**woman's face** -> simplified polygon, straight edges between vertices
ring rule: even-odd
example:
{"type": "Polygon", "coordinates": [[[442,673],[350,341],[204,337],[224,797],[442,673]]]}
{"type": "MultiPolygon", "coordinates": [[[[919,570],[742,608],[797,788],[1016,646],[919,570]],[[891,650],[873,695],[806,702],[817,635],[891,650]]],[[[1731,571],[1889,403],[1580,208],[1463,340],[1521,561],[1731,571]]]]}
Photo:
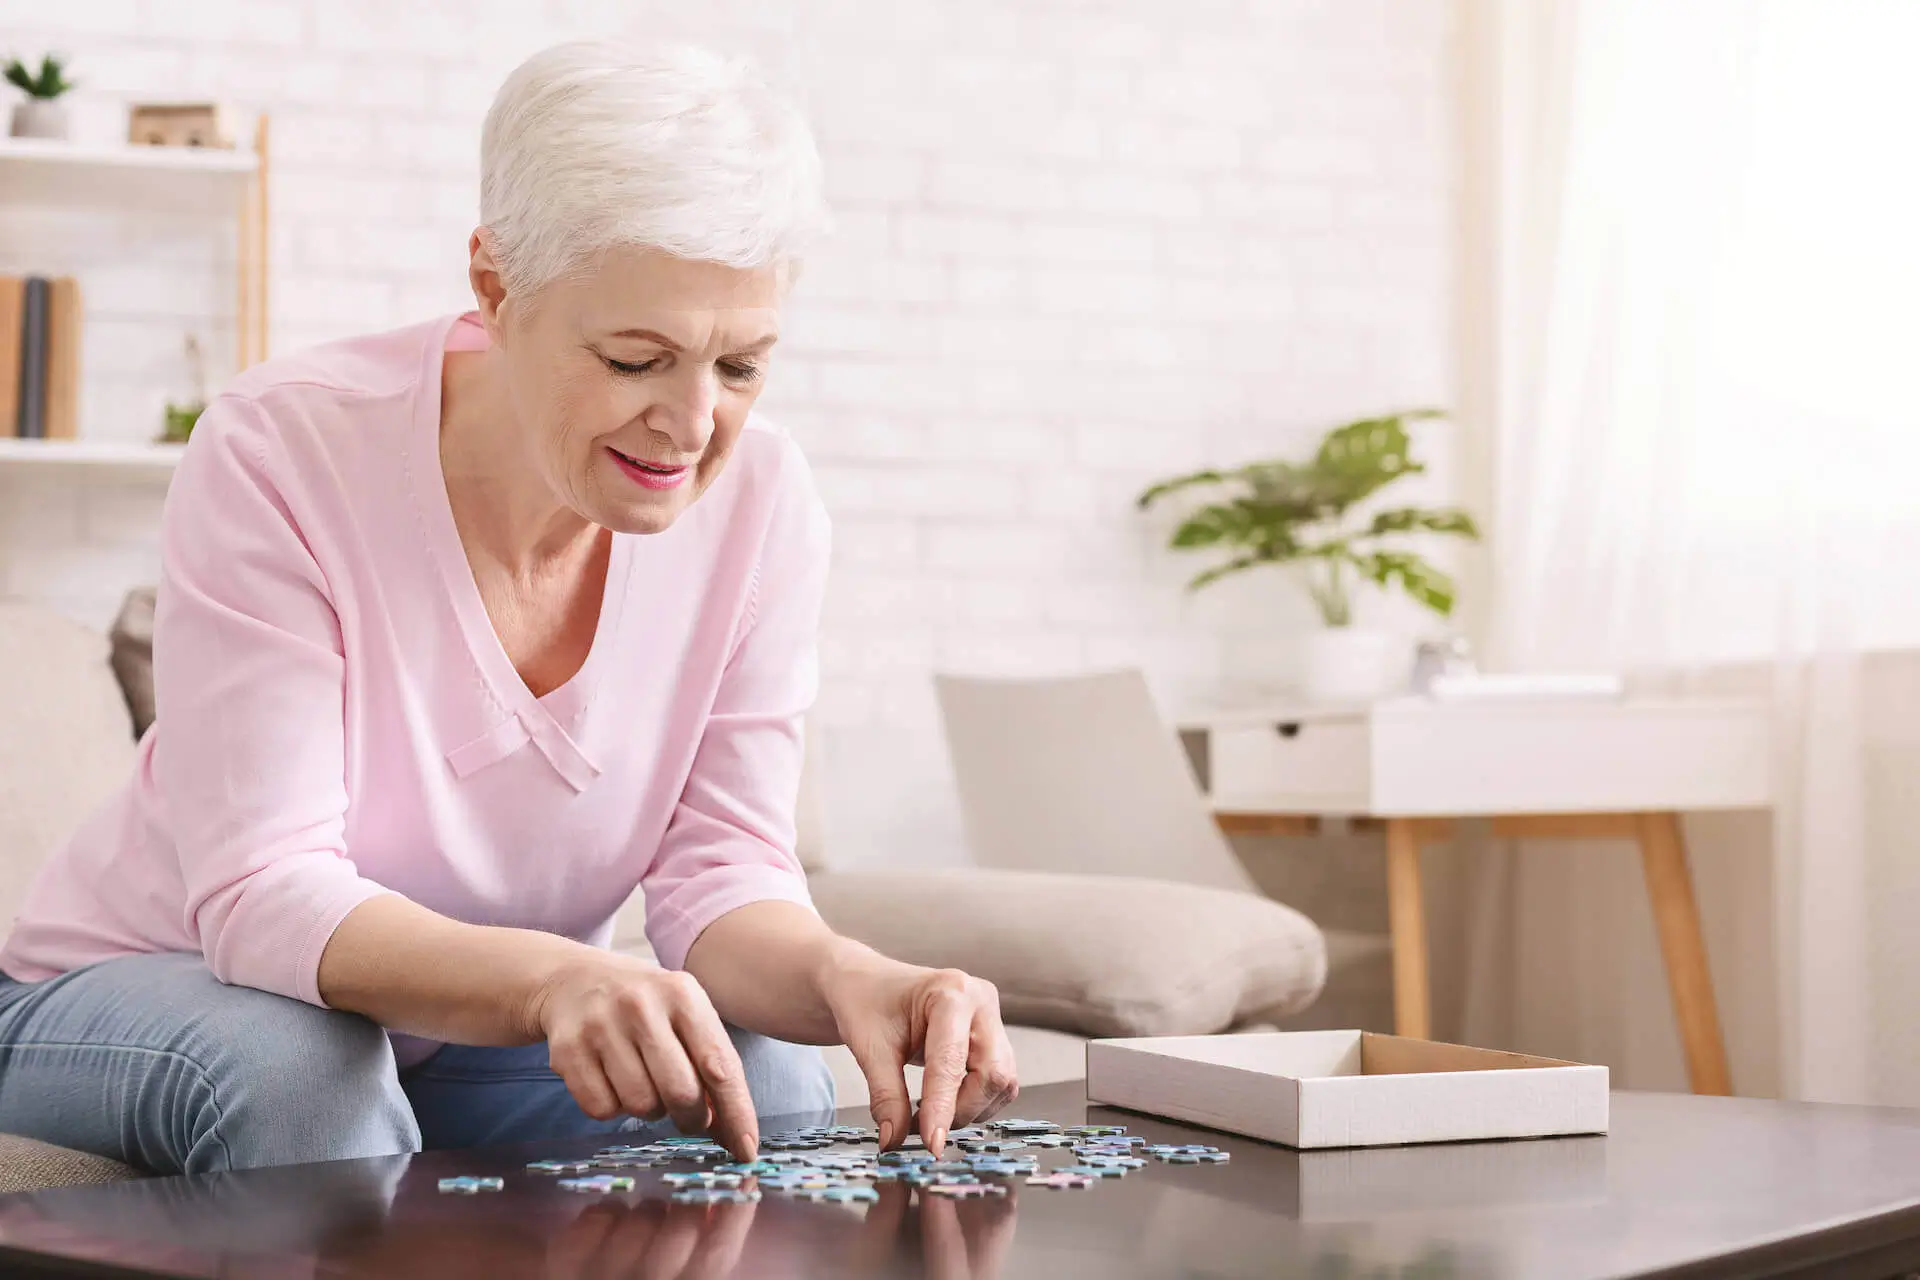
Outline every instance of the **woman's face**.
{"type": "Polygon", "coordinates": [[[594,272],[546,285],[530,302],[506,296],[496,310],[494,341],[506,360],[514,413],[522,428],[537,434],[535,456],[559,499],[587,520],[622,533],[662,532],[712,483],[725,465],[765,380],[778,329],[779,273],[772,268],[746,270],[638,248],[610,251],[594,272]]]}

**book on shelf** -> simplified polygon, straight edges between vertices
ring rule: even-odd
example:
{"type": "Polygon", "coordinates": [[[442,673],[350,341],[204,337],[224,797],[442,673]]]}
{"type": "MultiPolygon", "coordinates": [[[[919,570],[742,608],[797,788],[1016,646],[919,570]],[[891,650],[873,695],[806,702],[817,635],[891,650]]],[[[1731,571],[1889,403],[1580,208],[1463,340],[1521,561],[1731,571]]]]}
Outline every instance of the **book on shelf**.
{"type": "Polygon", "coordinates": [[[22,314],[22,338],[18,362],[19,398],[15,433],[23,438],[35,439],[45,437],[47,350],[49,331],[49,282],[43,277],[34,276],[25,280],[22,314]]]}
{"type": "Polygon", "coordinates": [[[14,276],[0,276],[0,440],[18,435],[17,424],[19,409],[19,367],[23,336],[24,279],[14,276]]]}
{"type": "Polygon", "coordinates": [[[82,332],[82,306],[78,282],[73,276],[51,279],[49,290],[46,404],[43,436],[48,439],[72,440],[77,436],[82,332]]]}
{"type": "Polygon", "coordinates": [[[0,436],[40,439],[70,439],[77,436],[83,309],[77,280],[71,277],[0,277],[0,436]]]}

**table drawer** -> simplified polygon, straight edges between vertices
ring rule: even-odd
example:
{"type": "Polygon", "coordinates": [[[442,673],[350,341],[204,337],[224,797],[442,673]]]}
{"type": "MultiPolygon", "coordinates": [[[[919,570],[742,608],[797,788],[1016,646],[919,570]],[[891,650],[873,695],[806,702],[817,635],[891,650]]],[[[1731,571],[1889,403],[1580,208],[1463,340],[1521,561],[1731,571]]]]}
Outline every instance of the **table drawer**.
{"type": "Polygon", "coordinates": [[[1210,797],[1215,809],[1225,811],[1360,813],[1368,808],[1371,736],[1366,721],[1359,719],[1214,729],[1209,733],[1210,797]]]}

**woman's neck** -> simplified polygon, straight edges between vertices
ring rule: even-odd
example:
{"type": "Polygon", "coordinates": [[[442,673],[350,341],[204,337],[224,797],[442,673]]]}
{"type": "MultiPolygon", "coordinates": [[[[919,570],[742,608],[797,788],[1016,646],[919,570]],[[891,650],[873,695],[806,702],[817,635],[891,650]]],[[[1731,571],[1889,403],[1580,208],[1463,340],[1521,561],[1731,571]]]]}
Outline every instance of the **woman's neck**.
{"type": "Polygon", "coordinates": [[[600,529],[559,500],[546,477],[533,428],[515,417],[500,356],[491,348],[479,351],[448,351],[443,367],[439,448],[450,508],[470,560],[479,555],[515,577],[535,577],[543,567],[579,554],[593,545],[600,529]]]}

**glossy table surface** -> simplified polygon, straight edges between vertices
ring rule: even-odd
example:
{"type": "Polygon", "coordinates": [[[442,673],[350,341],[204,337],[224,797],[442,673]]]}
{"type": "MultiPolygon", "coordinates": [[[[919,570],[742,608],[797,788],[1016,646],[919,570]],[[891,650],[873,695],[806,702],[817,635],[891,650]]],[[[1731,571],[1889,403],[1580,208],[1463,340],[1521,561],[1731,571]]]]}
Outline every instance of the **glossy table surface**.
{"type": "Polygon", "coordinates": [[[1016,1187],[1005,1200],[949,1203],[888,1185],[875,1206],[810,1205],[769,1193],[759,1204],[702,1208],[667,1203],[655,1171],[642,1171],[637,1192],[600,1197],[566,1193],[521,1167],[530,1158],[592,1152],[599,1142],[550,1143],[0,1196],[0,1272],[20,1275],[33,1262],[61,1273],[260,1277],[714,1277],[917,1276],[987,1278],[1086,1276],[1543,1277],[1824,1275],[1891,1276],[1920,1265],[1920,1112],[1653,1094],[1615,1094],[1610,1136],[1302,1153],[1085,1104],[1077,1084],[1030,1089],[1015,1107],[1022,1116],[1124,1124],[1153,1140],[1210,1141],[1234,1153],[1228,1166],[1153,1166],[1086,1191],[1016,1187]],[[462,1173],[504,1175],[506,1192],[470,1197],[438,1194],[436,1179],[462,1173]]]}

